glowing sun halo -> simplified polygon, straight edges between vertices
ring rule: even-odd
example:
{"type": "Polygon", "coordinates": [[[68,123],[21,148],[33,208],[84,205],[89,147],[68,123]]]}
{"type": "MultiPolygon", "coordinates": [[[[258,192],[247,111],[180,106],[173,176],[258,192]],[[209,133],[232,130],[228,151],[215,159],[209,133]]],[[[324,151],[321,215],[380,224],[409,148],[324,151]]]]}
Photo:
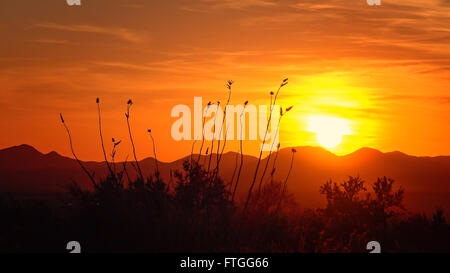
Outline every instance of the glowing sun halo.
{"type": "Polygon", "coordinates": [[[351,134],[350,126],[350,122],[348,120],[341,118],[326,116],[308,116],[308,131],[316,133],[317,137],[317,142],[322,146],[326,148],[333,148],[337,146],[341,143],[343,135],[351,134]]]}

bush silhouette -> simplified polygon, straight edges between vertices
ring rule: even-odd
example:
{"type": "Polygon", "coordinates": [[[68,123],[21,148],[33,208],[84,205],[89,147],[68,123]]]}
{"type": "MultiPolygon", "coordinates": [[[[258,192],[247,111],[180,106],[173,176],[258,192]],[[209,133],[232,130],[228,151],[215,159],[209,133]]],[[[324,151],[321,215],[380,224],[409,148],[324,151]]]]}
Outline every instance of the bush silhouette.
{"type": "Polygon", "coordinates": [[[65,251],[65,244],[71,240],[80,241],[84,252],[283,252],[366,252],[365,247],[368,241],[376,240],[381,243],[383,252],[449,252],[450,228],[442,209],[437,209],[433,215],[413,214],[401,208],[401,190],[395,188],[389,179],[381,178],[373,184],[372,190],[378,191],[368,193],[360,177],[351,177],[340,185],[329,181],[320,188],[328,203],[322,210],[299,209],[294,199],[288,192],[280,203],[284,183],[274,181],[263,186],[258,198],[254,197],[245,213],[242,205],[231,201],[231,192],[219,178],[212,184],[209,173],[200,166],[186,161],[183,169],[175,173],[175,181],[172,187],[160,179],[150,178],[143,181],[139,178],[127,185],[119,184],[109,176],[98,183],[98,187],[92,191],[83,191],[75,184],[71,185],[69,194],[53,199],[42,200],[0,195],[0,216],[4,224],[0,228],[0,251],[5,252],[65,251]],[[379,185],[378,181],[391,184],[389,188],[379,185]]]}
{"type": "Polygon", "coordinates": [[[400,216],[398,211],[403,209],[402,203],[404,191],[401,188],[395,191],[393,188],[394,181],[385,177],[379,178],[372,185],[373,193],[368,193],[363,180],[359,177],[354,177],[350,176],[347,181],[339,184],[329,181],[320,188],[320,193],[325,195],[327,200],[327,207],[321,212],[326,219],[326,228],[322,238],[325,247],[333,251],[363,251],[365,246],[364,242],[368,242],[372,240],[387,240],[386,234],[389,227],[389,219],[395,216],[400,216]]]}

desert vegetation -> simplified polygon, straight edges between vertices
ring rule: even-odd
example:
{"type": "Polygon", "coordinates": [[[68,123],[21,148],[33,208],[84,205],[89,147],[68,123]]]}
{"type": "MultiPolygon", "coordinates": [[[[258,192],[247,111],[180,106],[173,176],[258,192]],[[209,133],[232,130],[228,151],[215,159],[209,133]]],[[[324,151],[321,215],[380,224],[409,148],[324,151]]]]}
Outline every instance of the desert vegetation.
{"type": "MultiPolygon", "coordinates": [[[[157,142],[149,128],[148,133],[152,143],[155,171],[153,175],[145,177],[138,160],[133,139],[132,120],[132,100],[127,100],[125,117],[133,153],[133,160],[115,164],[115,154],[122,141],[112,138],[112,149],[109,155],[105,147],[102,130],[100,101],[97,97],[100,144],[108,172],[107,176],[98,178],[78,159],[67,122],[61,113],[61,121],[66,131],[73,156],[92,183],[92,190],[82,190],[76,182],[68,185],[66,194],[50,200],[44,200],[36,198],[26,199],[4,194],[0,195],[0,251],[65,251],[66,242],[74,240],[80,242],[84,252],[338,252],[366,252],[366,243],[375,239],[381,243],[383,252],[448,252],[450,243],[450,226],[445,219],[443,210],[437,209],[433,215],[415,214],[408,211],[402,204],[405,193],[392,179],[382,176],[369,185],[360,177],[349,176],[347,180],[340,183],[330,180],[317,189],[327,201],[326,207],[314,210],[299,208],[296,201],[287,189],[290,173],[294,165],[296,150],[292,149],[289,172],[283,181],[274,180],[278,153],[269,152],[267,162],[262,166],[262,151],[259,156],[253,179],[245,182],[251,186],[243,198],[237,198],[236,191],[239,183],[243,183],[240,176],[244,163],[244,147],[241,139],[231,180],[226,182],[219,175],[220,164],[226,145],[226,139],[209,143],[204,140],[194,141],[189,159],[185,160],[182,169],[174,171],[166,182],[159,173],[157,157],[157,142]],[[130,168],[134,169],[137,176],[129,175],[130,168]]],[[[266,132],[272,119],[272,112],[280,91],[289,82],[285,78],[276,92],[270,92],[270,112],[266,132]]],[[[227,81],[228,97],[226,104],[230,103],[233,81],[227,81]]],[[[282,119],[293,107],[289,106],[281,111],[278,127],[282,119]]],[[[209,102],[207,108],[217,109],[220,103],[209,102]]],[[[279,143],[272,143],[272,147],[279,151],[279,143]]],[[[222,124],[218,132],[226,131],[222,124]]]]}

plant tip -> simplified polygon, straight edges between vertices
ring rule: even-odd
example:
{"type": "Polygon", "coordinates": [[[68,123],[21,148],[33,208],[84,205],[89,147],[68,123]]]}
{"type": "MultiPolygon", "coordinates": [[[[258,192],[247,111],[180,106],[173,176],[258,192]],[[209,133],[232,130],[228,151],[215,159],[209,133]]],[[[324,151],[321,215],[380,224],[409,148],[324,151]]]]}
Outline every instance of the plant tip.
{"type": "Polygon", "coordinates": [[[227,82],[227,88],[230,89],[231,89],[231,87],[234,82],[235,81],[229,80],[227,82]]]}

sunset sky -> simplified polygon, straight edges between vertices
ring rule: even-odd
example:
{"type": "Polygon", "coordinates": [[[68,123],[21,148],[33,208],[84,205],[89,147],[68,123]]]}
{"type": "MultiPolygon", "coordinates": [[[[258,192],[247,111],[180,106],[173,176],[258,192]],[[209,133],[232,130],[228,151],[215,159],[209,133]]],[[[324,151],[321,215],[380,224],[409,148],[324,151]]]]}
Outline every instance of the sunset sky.
{"type": "MultiPolygon", "coordinates": [[[[226,80],[234,80],[231,104],[241,104],[246,100],[253,104],[269,104],[269,92],[274,91],[284,78],[289,78],[289,84],[280,92],[278,104],[284,107],[295,105],[281,123],[280,138],[281,146],[319,145],[317,133],[336,124],[343,141],[329,151],[344,155],[367,145],[385,152],[398,150],[411,155],[450,155],[450,0],[382,0],[382,6],[368,6],[365,0],[172,0],[164,1],[132,0],[82,0],[81,7],[68,6],[65,0],[30,1],[26,0],[0,1],[0,128],[0,148],[26,143],[43,152],[55,151],[70,156],[66,135],[57,115],[62,112],[72,132],[76,151],[82,160],[102,160],[102,153],[99,144],[96,97],[100,97],[103,114],[103,132],[109,150],[111,137],[123,140],[117,156],[120,161],[131,153],[125,116],[127,99],[134,100],[131,122],[139,159],[152,155],[151,141],[146,132],[150,127],[156,140],[158,158],[167,162],[190,153],[192,142],[172,140],[171,127],[176,119],[170,116],[173,105],[184,104],[193,107],[194,96],[202,96],[204,105],[210,100],[225,102],[227,98],[226,80]]],[[[256,155],[260,141],[248,141],[245,152],[256,155]]],[[[237,150],[237,140],[227,144],[230,149],[237,150]]]]}

